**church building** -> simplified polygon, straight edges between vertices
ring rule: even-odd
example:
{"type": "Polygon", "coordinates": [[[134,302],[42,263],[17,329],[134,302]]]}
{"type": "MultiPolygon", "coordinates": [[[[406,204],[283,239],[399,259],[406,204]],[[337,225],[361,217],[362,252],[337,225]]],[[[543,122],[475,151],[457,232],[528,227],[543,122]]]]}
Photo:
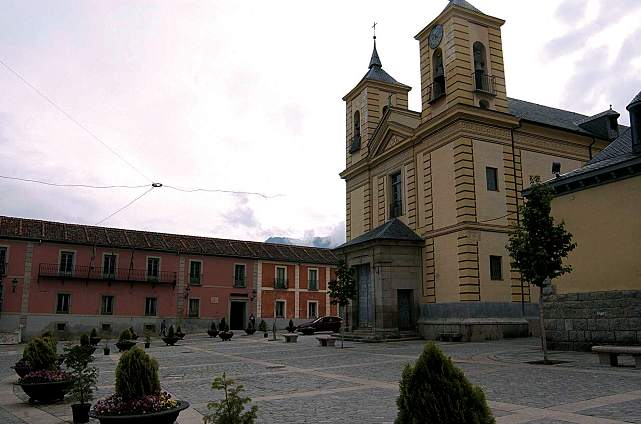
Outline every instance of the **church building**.
{"type": "Polygon", "coordinates": [[[618,113],[609,109],[592,117],[508,97],[504,69],[501,28],[505,21],[482,12],[464,0],[450,0],[443,11],[415,35],[420,47],[421,111],[408,109],[409,86],[398,81],[385,71],[375,43],[367,73],[344,98],[346,109],[345,170],[339,175],[346,181],[346,243],[336,250],[357,271],[358,293],[348,317],[350,329],[376,338],[417,333],[426,338],[477,340],[529,335],[529,322],[537,317],[538,291],[521,280],[519,273],[512,269],[506,247],[509,227],[519,221],[518,207],[524,202],[521,193],[535,174],[545,181],[553,177],[553,163],[565,173],[581,167],[619,136],[618,113]]]}

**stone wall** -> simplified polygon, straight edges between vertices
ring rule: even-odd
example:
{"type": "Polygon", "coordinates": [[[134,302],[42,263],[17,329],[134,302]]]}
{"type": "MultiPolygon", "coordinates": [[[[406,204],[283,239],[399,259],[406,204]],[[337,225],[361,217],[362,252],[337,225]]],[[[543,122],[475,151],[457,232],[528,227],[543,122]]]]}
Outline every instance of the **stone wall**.
{"type": "Polygon", "coordinates": [[[606,291],[598,292],[559,294],[550,294],[545,296],[544,315],[549,349],[568,350],[589,350],[594,345],[610,344],[615,345],[641,345],[641,291],[606,291]]]}

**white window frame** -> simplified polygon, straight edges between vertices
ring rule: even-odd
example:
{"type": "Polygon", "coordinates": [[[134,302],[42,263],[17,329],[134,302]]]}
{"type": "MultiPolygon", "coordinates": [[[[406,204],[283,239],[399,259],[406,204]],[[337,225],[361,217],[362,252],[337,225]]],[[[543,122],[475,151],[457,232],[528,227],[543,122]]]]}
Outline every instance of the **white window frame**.
{"type": "Polygon", "coordinates": [[[274,303],[274,318],[286,318],[287,316],[287,301],[284,299],[276,299],[274,303]],[[278,316],[277,313],[277,305],[280,301],[283,305],[283,314],[282,316],[278,316]]]}
{"type": "Polygon", "coordinates": [[[8,275],[8,270],[10,251],[10,246],[8,245],[4,245],[0,244],[0,249],[5,249],[5,263],[0,265],[0,269],[4,269],[4,274],[0,271],[0,276],[4,275],[8,275]]]}
{"type": "Polygon", "coordinates": [[[234,276],[233,274],[234,281],[233,283],[234,287],[238,288],[242,288],[247,287],[247,265],[244,263],[234,263],[234,276]],[[244,277],[243,281],[243,285],[237,285],[236,282],[236,267],[238,266],[242,266],[244,270],[243,273],[243,277],[244,277]]]}
{"type": "Polygon", "coordinates": [[[101,294],[100,297],[100,315],[105,316],[113,316],[115,313],[115,295],[107,294],[101,294]],[[111,311],[110,315],[103,312],[103,299],[106,297],[112,297],[111,311]]]}
{"type": "Polygon", "coordinates": [[[307,283],[307,289],[315,291],[319,290],[320,280],[320,272],[318,268],[308,268],[307,283]],[[315,271],[316,273],[316,281],[315,279],[316,285],[314,289],[310,288],[310,281],[311,281],[310,277],[311,271],[315,271]]]}
{"type": "Polygon", "coordinates": [[[146,280],[151,281],[157,281],[161,278],[160,277],[162,262],[162,257],[158,256],[146,256],[145,271],[146,280]],[[150,276],[148,272],[149,272],[149,260],[151,259],[158,259],[158,271],[157,269],[158,275],[156,276],[150,276]]]}
{"type": "Polygon", "coordinates": [[[76,265],[77,253],[78,252],[74,249],[59,249],[58,258],[58,268],[57,270],[59,274],[64,275],[72,275],[76,265]],[[62,254],[65,253],[72,253],[72,257],[71,270],[70,272],[65,271],[61,271],[60,266],[61,268],[62,260],[62,254]]]}
{"type": "Polygon", "coordinates": [[[314,318],[318,318],[319,316],[319,301],[315,300],[311,301],[307,301],[307,318],[309,319],[314,318]],[[314,316],[310,315],[310,310],[309,308],[310,304],[315,304],[316,306],[316,315],[314,316]]]}
{"type": "Polygon", "coordinates": [[[203,284],[203,269],[204,267],[203,260],[195,259],[190,259],[189,262],[188,275],[189,281],[189,285],[194,285],[198,286],[203,284]],[[192,263],[194,263],[196,262],[200,263],[200,272],[199,279],[198,283],[192,283],[191,271],[192,263]]]}
{"type": "Polygon", "coordinates": [[[288,266],[276,265],[274,268],[274,288],[283,288],[283,287],[277,287],[278,275],[278,269],[284,269],[284,286],[284,290],[288,288],[287,267],[288,266]]]}
{"type": "Polygon", "coordinates": [[[100,270],[100,274],[105,278],[109,277],[112,274],[106,274],[104,271],[105,262],[105,258],[108,256],[115,256],[114,270],[113,277],[114,279],[117,275],[117,273],[119,261],[119,255],[118,253],[110,252],[103,252],[101,258],[100,270]]]}

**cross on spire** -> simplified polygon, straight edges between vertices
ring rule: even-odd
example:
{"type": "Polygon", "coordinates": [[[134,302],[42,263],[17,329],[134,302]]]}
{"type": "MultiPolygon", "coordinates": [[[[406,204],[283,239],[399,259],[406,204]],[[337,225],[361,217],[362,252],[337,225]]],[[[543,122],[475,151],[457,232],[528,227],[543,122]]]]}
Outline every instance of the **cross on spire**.
{"type": "Polygon", "coordinates": [[[376,25],[378,25],[375,21],[372,26],[373,30],[373,38],[376,39],[376,25]]]}

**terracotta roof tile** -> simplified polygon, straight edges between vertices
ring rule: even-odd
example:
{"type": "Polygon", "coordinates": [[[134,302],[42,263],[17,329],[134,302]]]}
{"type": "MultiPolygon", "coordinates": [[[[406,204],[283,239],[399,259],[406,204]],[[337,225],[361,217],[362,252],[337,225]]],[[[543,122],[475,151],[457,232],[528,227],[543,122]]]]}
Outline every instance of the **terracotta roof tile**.
{"type": "Polygon", "coordinates": [[[95,244],[99,246],[129,249],[154,250],[218,256],[240,257],[288,262],[298,262],[333,265],[337,263],[337,258],[332,251],[328,249],[224,239],[200,237],[100,227],[0,216],[0,238],[16,238],[90,245],[95,244]]]}

